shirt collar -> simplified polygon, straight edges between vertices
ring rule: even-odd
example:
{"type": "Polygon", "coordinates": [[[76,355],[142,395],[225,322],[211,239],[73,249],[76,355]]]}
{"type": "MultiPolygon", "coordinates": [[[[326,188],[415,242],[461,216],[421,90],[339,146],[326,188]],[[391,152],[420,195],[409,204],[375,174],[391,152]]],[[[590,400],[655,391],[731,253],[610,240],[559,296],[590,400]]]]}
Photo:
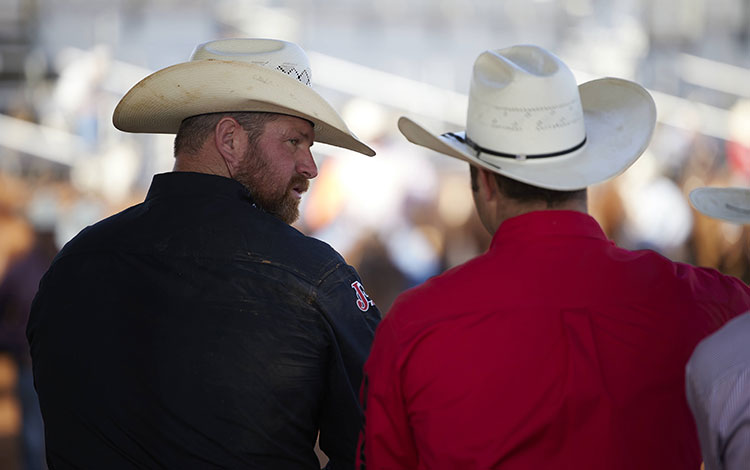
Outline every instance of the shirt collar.
{"type": "Polygon", "coordinates": [[[240,183],[232,179],[217,175],[189,172],[171,172],[155,175],[146,197],[146,201],[166,195],[173,196],[202,196],[235,198],[253,203],[254,202],[248,189],[240,183]]]}
{"type": "Polygon", "coordinates": [[[588,214],[576,211],[560,210],[543,210],[526,213],[509,219],[501,224],[492,239],[491,248],[501,243],[512,240],[526,240],[536,238],[567,236],[591,238],[603,240],[608,240],[597,221],[588,214]]]}

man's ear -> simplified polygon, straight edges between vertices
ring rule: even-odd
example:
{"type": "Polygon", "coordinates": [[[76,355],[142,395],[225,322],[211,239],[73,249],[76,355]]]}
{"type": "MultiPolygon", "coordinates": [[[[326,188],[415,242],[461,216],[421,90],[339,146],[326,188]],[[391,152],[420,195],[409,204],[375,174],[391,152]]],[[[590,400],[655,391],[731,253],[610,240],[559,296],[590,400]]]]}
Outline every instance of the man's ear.
{"type": "Polygon", "coordinates": [[[497,182],[493,172],[480,167],[478,167],[477,181],[479,196],[483,198],[487,201],[489,201],[495,198],[498,192],[497,182]]]}
{"type": "Polygon", "coordinates": [[[214,143],[218,152],[225,162],[231,177],[238,172],[249,143],[248,138],[244,130],[236,120],[230,117],[223,117],[216,125],[214,131],[214,143]]]}

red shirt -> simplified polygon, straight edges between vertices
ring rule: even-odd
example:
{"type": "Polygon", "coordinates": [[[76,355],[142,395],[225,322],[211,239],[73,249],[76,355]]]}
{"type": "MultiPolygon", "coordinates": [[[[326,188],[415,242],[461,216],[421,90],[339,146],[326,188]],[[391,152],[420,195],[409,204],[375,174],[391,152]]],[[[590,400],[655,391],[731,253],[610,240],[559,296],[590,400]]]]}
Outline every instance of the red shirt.
{"type": "Polygon", "coordinates": [[[360,442],[357,468],[380,469],[685,469],[698,470],[701,460],[695,425],[685,398],[684,377],[685,364],[697,343],[732,317],[750,309],[750,289],[739,280],[711,270],[673,262],[652,251],[627,251],[608,240],[595,220],[586,214],[566,211],[540,211],[506,220],[496,232],[488,252],[401,295],[378,328],[366,369],[361,395],[366,411],[366,427],[360,442]]]}

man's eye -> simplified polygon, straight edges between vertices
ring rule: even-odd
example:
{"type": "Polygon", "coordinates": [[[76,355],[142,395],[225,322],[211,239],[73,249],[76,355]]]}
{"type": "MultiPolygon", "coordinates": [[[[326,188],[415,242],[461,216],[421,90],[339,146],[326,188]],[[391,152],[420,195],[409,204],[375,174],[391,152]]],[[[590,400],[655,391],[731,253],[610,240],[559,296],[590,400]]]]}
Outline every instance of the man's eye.
{"type": "Polygon", "coordinates": [[[295,146],[299,143],[299,139],[296,139],[294,138],[289,140],[290,143],[295,146]]]}

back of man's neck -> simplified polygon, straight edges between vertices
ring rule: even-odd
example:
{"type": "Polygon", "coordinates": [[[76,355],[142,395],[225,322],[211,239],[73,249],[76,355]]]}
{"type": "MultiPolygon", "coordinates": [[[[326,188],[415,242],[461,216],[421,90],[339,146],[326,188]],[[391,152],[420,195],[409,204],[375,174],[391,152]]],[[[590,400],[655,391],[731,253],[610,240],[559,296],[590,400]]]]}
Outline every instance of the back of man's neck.
{"type": "Polygon", "coordinates": [[[503,222],[509,219],[532,212],[543,211],[574,211],[588,214],[587,200],[583,199],[576,199],[561,203],[550,205],[543,201],[537,201],[529,203],[519,204],[509,204],[499,207],[494,230],[490,230],[492,235],[503,222]]]}
{"type": "Polygon", "coordinates": [[[180,154],[175,157],[175,163],[173,167],[173,171],[178,172],[192,172],[216,175],[218,176],[231,177],[223,161],[217,161],[217,159],[206,158],[206,156],[201,154],[189,155],[180,154]]]}

